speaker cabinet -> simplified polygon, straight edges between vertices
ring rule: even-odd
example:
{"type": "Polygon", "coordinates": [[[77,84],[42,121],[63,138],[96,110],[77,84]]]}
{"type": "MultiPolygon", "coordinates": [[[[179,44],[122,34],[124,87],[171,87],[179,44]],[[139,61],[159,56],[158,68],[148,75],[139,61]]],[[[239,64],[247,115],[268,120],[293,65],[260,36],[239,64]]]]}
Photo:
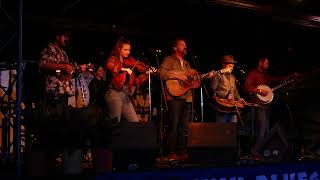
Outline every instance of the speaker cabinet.
{"type": "Polygon", "coordinates": [[[157,141],[157,131],[156,127],[152,124],[148,123],[135,123],[127,122],[122,124],[119,128],[114,131],[112,138],[113,163],[113,170],[130,169],[138,169],[144,167],[149,167],[154,165],[155,160],[156,156],[159,152],[159,145],[157,141]]]}
{"type": "Polygon", "coordinates": [[[234,163],[238,158],[237,128],[237,125],[234,123],[191,123],[189,126],[188,149],[189,159],[194,162],[201,163],[214,163],[225,164],[234,163]]]}
{"type": "Polygon", "coordinates": [[[257,153],[261,155],[264,159],[266,161],[279,161],[283,159],[286,152],[288,148],[288,143],[283,132],[278,124],[276,124],[270,131],[263,140],[257,147],[257,153]]]}

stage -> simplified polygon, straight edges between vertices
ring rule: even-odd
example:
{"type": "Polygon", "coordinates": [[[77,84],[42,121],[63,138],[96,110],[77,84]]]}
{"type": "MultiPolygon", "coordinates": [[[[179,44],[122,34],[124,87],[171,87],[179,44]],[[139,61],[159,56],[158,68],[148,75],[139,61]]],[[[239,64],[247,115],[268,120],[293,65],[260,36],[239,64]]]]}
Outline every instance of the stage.
{"type": "Polygon", "coordinates": [[[106,179],[107,177],[114,180],[122,180],[126,179],[135,180],[145,180],[143,179],[152,180],[166,180],[170,179],[179,180],[218,180],[216,179],[225,180],[249,180],[253,179],[260,180],[300,180],[304,179],[313,180],[319,179],[320,167],[320,161],[299,161],[297,162],[261,163],[252,165],[248,164],[240,164],[231,166],[215,167],[182,167],[161,168],[149,170],[126,171],[120,172],[114,172],[111,174],[100,174],[96,175],[96,179],[106,179]]]}

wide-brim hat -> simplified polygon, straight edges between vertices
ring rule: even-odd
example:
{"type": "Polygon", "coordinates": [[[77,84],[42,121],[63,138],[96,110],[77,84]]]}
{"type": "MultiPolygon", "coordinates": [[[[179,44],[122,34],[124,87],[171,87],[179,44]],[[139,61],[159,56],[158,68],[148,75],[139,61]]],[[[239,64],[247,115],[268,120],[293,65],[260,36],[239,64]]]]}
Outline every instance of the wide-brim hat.
{"type": "Polygon", "coordinates": [[[221,59],[221,64],[234,64],[238,62],[236,61],[235,61],[232,55],[224,55],[221,59]]]}

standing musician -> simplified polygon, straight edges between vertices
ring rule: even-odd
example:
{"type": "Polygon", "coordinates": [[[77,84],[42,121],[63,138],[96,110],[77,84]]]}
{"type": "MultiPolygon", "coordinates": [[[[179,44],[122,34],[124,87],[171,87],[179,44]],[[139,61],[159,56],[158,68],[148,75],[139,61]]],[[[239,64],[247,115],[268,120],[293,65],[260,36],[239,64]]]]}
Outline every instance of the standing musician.
{"type": "MultiPolygon", "coordinates": [[[[269,59],[266,57],[260,57],[257,64],[256,68],[250,71],[247,75],[245,82],[244,88],[245,92],[252,96],[252,101],[262,104],[255,98],[256,95],[267,96],[269,92],[265,89],[259,88],[259,85],[265,85],[269,86],[289,79],[300,75],[298,73],[294,73],[290,75],[286,76],[273,76],[267,73],[269,66],[269,59]]],[[[262,141],[268,130],[269,122],[270,104],[266,104],[263,106],[258,108],[254,108],[253,114],[254,120],[257,124],[256,129],[257,134],[257,138],[251,150],[254,155],[257,155],[257,150],[258,146],[262,141]]]]}
{"type": "MultiPolygon", "coordinates": [[[[64,153],[64,173],[69,174],[81,174],[82,142],[81,135],[77,134],[81,131],[78,127],[79,121],[75,122],[73,121],[76,119],[70,118],[68,103],[68,98],[73,95],[72,83],[71,81],[73,74],[76,70],[70,62],[66,52],[62,49],[68,44],[70,37],[70,33],[63,31],[55,33],[55,38],[53,43],[49,43],[47,47],[42,50],[39,65],[39,67],[44,77],[44,93],[41,101],[46,114],[45,119],[41,123],[39,130],[39,138],[40,150],[46,155],[44,159],[48,160],[48,162],[42,161],[37,164],[41,168],[50,167],[44,169],[43,173],[54,173],[55,167],[55,162],[58,155],[63,149],[64,153]]],[[[39,171],[35,173],[42,173],[39,171]]]]}
{"type": "MultiPolygon", "coordinates": [[[[213,98],[215,102],[216,102],[221,99],[226,101],[227,102],[234,103],[235,101],[239,101],[245,103],[245,102],[239,95],[235,77],[232,73],[234,66],[235,63],[238,63],[234,60],[233,55],[224,55],[221,60],[222,68],[225,71],[218,71],[216,75],[212,78],[211,85],[211,87],[213,91],[213,98]]],[[[232,112],[225,111],[222,109],[216,107],[218,106],[215,106],[216,112],[216,122],[223,122],[230,123],[228,122],[236,123],[237,121],[237,112],[231,111],[232,112]]]]}
{"type": "Polygon", "coordinates": [[[68,102],[69,105],[74,108],[84,108],[88,106],[90,98],[89,87],[88,81],[85,78],[83,74],[87,71],[87,65],[83,64],[78,67],[81,72],[82,73],[77,74],[76,77],[72,78],[72,83],[73,95],[69,97],[68,102]]]}
{"type": "MultiPolygon", "coordinates": [[[[166,89],[165,93],[168,106],[169,120],[169,132],[168,136],[169,160],[186,160],[188,157],[186,149],[187,140],[188,132],[188,125],[191,118],[191,111],[193,96],[192,91],[190,89],[183,94],[179,96],[175,96],[169,93],[168,88],[168,84],[166,82],[166,89]]],[[[187,52],[187,46],[185,40],[181,38],[179,38],[174,41],[172,46],[173,50],[172,55],[165,57],[160,67],[160,72],[164,81],[168,82],[168,81],[173,79],[182,82],[188,81],[188,77],[198,73],[193,69],[191,69],[190,64],[184,59],[183,59],[187,52]]]]}
{"type": "Polygon", "coordinates": [[[124,37],[119,38],[110,55],[107,59],[105,65],[107,72],[111,74],[111,79],[109,85],[109,89],[106,93],[105,97],[107,104],[108,112],[111,119],[117,118],[117,120],[119,123],[122,115],[127,121],[132,122],[139,122],[139,120],[133,105],[131,101],[131,97],[134,86],[138,85],[147,80],[148,78],[148,73],[153,72],[143,63],[138,61],[132,57],[130,57],[131,46],[131,42],[124,37]],[[141,74],[135,77],[134,71],[140,72],[141,74]]]}
{"type": "Polygon", "coordinates": [[[94,79],[89,83],[90,98],[88,118],[88,134],[92,145],[93,159],[93,164],[95,168],[96,172],[111,171],[112,169],[111,160],[112,162],[111,143],[111,122],[107,120],[106,109],[106,102],[104,97],[107,90],[107,82],[103,79],[105,72],[103,66],[97,65],[94,71],[94,79]]]}

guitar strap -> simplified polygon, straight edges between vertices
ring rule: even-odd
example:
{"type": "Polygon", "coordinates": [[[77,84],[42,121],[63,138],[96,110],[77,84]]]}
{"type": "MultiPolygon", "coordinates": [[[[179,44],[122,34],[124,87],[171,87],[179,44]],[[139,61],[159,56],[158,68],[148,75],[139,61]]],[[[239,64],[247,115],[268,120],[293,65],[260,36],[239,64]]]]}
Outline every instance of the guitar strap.
{"type": "MultiPolygon", "coordinates": [[[[217,74],[216,75],[218,75],[220,78],[219,79],[218,85],[220,84],[221,80],[222,77],[221,77],[221,72],[217,72],[217,74]]],[[[216,93],[214,92],[214,96],[216,96],[216,93]]],[[[214,78],[215,76],[213,77],[214,78]]],[[[215,90],[214,91],[215,91],[215,90]]]]}
{"type": "Polygon", "coordinates": [[[234,87],[232,86],[231,85],[231,81],[230,77],[231,79],[231,74],[229,73],[227,73],[226,76],[229,82],[230,89],[229,90],[226,95],[225,99],[229,97],[230,93],[231,93],[233,96],[232,91],[234,87]]]}

